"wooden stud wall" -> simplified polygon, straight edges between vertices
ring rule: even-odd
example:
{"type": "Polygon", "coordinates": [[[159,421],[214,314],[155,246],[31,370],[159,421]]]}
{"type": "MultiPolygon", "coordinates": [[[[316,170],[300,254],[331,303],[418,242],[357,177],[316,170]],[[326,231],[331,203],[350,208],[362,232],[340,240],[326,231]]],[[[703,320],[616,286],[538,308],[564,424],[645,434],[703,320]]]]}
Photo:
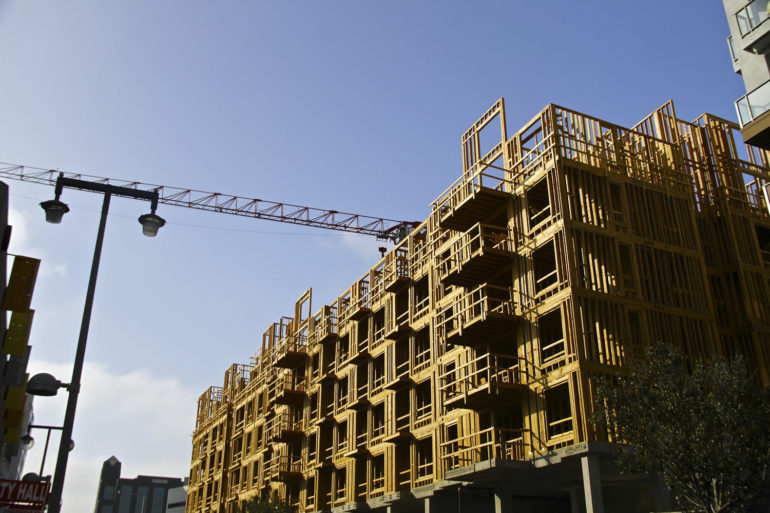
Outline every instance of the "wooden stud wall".
{"type": "Polygon", "coordinates": [[[453,470],[491,458],[530,459],[578,442],[607,439],[589,423],[597,377],[624,374],[652,342],[680,345],[688,362],[717,354],[744,354],[765,384],[770,383],[770,217],[762,191],[770,179],[768,153],[736,143],[736,124],[705,114],[693,122],[679,120],[670,101],[628,129],[553,104],[546,107],[514,135],[508,138],[502,98],[462,136],[463,174],[432,203],[432,215],[330,304],[313,311],[311,290],[298,299],[291,317],[282,318],[263,333],[261,346],[248,365],[235,364],[226,371],[223,388],[211,387],[199,398],[193,444],[187,512],[230,512],[237,501],[276,492],[307,513],[381,499],[451,478],[453,470]],[[501,136],[498,144],[482,149],[488,130],[501,136]]]}

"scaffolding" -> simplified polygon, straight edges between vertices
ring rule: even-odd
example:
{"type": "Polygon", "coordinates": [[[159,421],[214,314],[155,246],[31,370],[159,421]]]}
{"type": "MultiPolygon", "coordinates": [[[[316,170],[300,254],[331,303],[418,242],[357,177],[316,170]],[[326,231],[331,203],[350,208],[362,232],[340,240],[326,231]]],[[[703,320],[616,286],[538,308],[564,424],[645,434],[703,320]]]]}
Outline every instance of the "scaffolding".
{"type": "Polygon", "coordinates": [[[364,509],[402,499],[415,490],[441,486],[479,463],[494,461],[525,462],[582,443],[607,440],[589,421],[597,377],[622,373],[655,340],[679,345],[687,361],[712,355],[743,354],[764,384],[770,383],[770,221],[766,193],[770,172],[768,153],[738,143],[737,124],[706,114],[691,122],[679,120],[670,101],[629,129],[556,105],[549,105],[508,138],[502,98],[462,136],[463,174],[431,204],[431,215],[336,299],[312,313],[310,290],[296,302],[293,315],[269,326],[250,365],[231,365],[222,388],[210,387],[199,399],[194,435],[187,513],[230,512],[237,501],[276,492],[303,512],[364,509]],[[482,148],[481,132],[499,129],[501,139],[490,148],[482,148]]]}

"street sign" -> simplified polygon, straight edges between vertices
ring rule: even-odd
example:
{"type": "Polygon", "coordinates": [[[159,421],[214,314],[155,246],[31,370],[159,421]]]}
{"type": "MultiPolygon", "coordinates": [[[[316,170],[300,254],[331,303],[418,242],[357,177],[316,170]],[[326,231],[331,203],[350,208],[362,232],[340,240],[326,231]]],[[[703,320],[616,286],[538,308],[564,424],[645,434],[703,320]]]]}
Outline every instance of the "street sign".
{"type": "Polygon", "coordinates": [[[49,482],[38,482],[7,480],[0,480],[0,513],[43,513],[47,502],[49,491],[49,482]]]}

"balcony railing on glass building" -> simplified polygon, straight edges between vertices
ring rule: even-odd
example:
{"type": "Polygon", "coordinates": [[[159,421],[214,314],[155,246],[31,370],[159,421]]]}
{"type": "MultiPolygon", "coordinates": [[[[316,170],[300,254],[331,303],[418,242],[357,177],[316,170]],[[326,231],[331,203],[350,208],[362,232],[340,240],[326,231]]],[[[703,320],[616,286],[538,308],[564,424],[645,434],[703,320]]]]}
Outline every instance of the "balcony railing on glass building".
{"type": "Polygon", "coordinates": [[[742,36],[746,35],[757,27],[768,18],[768,0],[753,0],[735,14],[740,32],[742,36]]]}
{"type": "Polygon", "coordinates": [[[737,112],[741,125],[744,126],[758,117],[770,108],[770,80],[756,88],[739,99],[735,102],[737,112]]]}

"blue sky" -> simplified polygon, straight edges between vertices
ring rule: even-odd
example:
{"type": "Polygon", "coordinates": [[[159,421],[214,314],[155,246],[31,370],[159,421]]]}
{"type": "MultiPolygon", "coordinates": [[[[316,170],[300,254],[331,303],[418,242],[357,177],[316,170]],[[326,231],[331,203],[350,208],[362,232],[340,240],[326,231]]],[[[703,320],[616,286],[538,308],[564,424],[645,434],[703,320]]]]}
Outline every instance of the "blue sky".
{"type": "MultiPolygon", "coordinates": [[[[704,111],[735,120],[733,101],[742,95],[741,78],[733,73],[725,40],[728,30],[721,3],[687,0],[674,2],[350,1],[135,1],[129,2],[0,0],[0,161],[233,194],[400,219],[425,219],[431,201],[459,176],[461,135],[498,97],[505,96],[510,134],[551,101],[625,126],[631,125],[671,98],[680,117],[692,120],[704,111]]],[[[292,312],[294,300],[313,286],[315,308],[331,301],[377,260],[379,242],[369,238],[163,206],[157,212],[169,221],[155,240],[142,237],[136,218],[148,210],[144,202],[113,200],[96,297],[70,471],[65,489],[64,512],[73,513],[92,509],[101,462],[114,454],[123,462],[124,474],[187,475],[196,397],[209,385],[219,385],[230,362],[248,362],[268,324],[292,312]]],[[[68,382],[98,219],[100,196],[67,190],[62,198],[73,209],[60,226],[45,225],[37,203],[53,196],[51,188],[10,181],[13,234],[10,251],[44,259],[32,307],[38,309],[33,328],[31,369],[52,371],[68,382]]],[[[36,400],[37,423],[61,424],[63,400],[36,400]]],[[[29,470],[39,467],[40,452],[30,454],[29,470]]]]}

